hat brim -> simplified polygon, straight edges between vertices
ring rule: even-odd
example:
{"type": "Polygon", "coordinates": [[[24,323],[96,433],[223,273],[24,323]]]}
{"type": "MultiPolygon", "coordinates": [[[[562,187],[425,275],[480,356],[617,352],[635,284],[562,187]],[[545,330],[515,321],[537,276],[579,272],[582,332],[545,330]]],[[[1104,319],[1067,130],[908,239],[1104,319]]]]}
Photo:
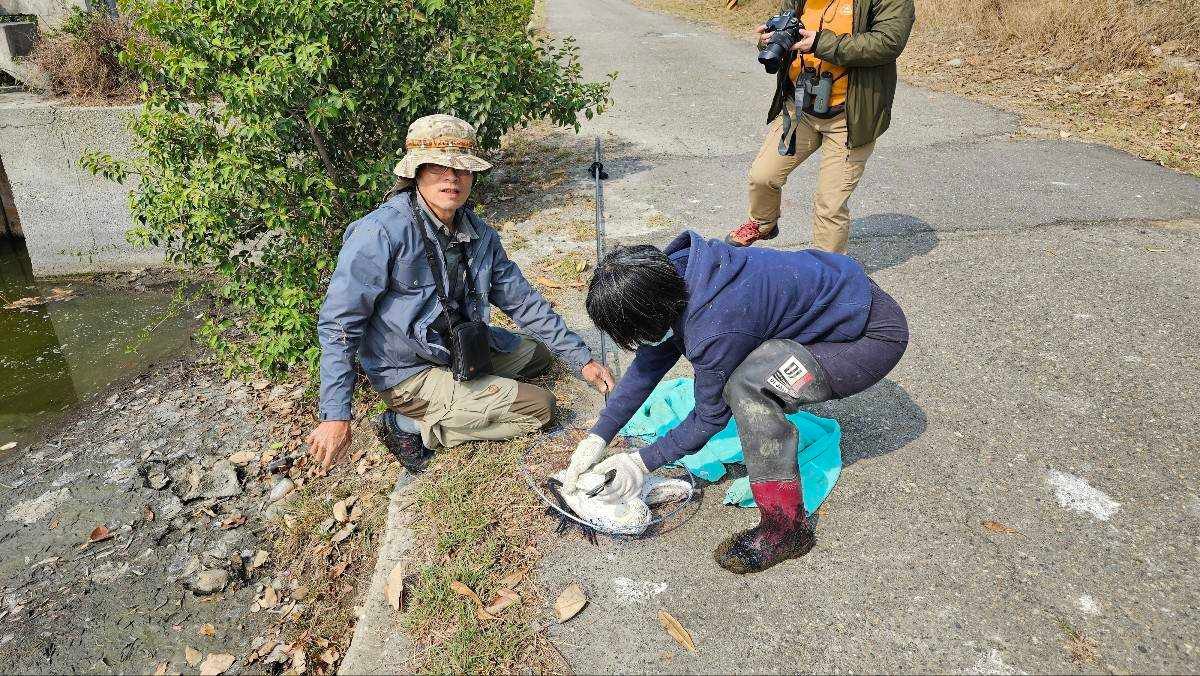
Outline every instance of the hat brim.
{"type": "Polygon", "coordinates": [[[414,179],[420,165],[430,163],[462,170],[468,170],[474,172],[483,172],[492,168],[492,164],[471,153],[428,149],[415,149],[408,152],[394,168],[393,173],[401,178],[414,179]]]}

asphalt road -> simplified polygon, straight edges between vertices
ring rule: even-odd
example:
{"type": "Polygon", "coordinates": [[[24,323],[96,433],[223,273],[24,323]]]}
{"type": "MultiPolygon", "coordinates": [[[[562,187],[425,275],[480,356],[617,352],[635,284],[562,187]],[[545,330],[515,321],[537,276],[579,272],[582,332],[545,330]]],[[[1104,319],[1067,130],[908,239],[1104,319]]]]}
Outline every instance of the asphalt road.
{"type": "MultiPolygon", "coordinates": [[[[647,540],[591,546],[569,539],[546,552],[542,576],[552,590],[578,580],[592,598],[588,609],[551,633],[576,672],[938,672],[1200,671],[1200,447],[1195,428],[1200,399],[1200,261],[1200,181],[1104,147],[1042,138],[1010,114],[943,94],[901,87],[891,129],[879,144],[851,204],[855,220],[851,251],[907,311],[913,336],[907,356],[885,382],[860,395],[819,409],[843,424],[845,468],[818,529],[818,547],[805,558],[748,578],[729,575],[712,561],[711,550],[732,531],[753,525],[757,512],[721,506],[724,484],[709,488],[701,507],[680,527],[647,540]],[[658,624],[659,609],[673,613],[695,636],[697,652],[684,652],[658,624]],[[982,525],[993,519],[1016,533],[991,532],[982,525]],[[1072,636],[1087,643],[1072,662],[1072,636]]],[[[548,21],[553,33],[575,35],[589,76],[618,70],[614,108],[582,129],[607,138],[609,227],[615,237],[663,243],[684,227],[716,238],[745,219],[745,173],[760,142],[772,79],[759,71],[750,43],[614,0],[549,0],[548,21]]],[[[808,242],[814,159],[788,181],[781,248],[808,242]]]]}

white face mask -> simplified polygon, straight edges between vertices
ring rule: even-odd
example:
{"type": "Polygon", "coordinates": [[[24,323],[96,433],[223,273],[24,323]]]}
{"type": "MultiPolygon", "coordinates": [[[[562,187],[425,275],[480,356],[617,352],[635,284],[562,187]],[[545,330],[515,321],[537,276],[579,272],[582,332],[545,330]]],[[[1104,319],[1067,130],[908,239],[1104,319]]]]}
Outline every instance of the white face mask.
{"type": "Polygon", "coordinates": [[[644,346],[657,346],[662,344],[668,340],[673,336],[673,329],[669,328],[668,329],[665,334],[658,340],[654,342],[647,343],[643,343],[644,346]]]}

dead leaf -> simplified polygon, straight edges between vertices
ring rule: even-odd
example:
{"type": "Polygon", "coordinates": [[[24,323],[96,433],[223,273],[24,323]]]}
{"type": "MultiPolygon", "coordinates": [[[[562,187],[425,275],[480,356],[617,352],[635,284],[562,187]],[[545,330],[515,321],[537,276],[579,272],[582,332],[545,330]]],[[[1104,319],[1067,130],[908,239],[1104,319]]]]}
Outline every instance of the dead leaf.
{"type": "Polygon", "coordinates": [[[244,466],[255,460],[259,457],[257,453],[250,451],[239,451],[228,457],[229,461],[234,464],[240,466],[244,466]]]}
{"type": "Polygon", "coordinates": [[[338,579],[344,572],[348,565],[348,561],[342,561],[331,567],[329,573],[330,578],[334,580],[338,579]]]}
{"type": "Polygon", "coordinates": [[[691,652],[695,652],[696,647],[691,635],[672,615],[665,611],[659,610],[659,619],[665,630],[682,646],[691,652]]]}
{"type": "Polygon", "coordinates": [[[51,520],[49,525],[49,529],[56,529],[60,526],[60,521],[57,517],[51,520]]]}
{"type": "Polygon", "coordinates": [[[482,607],[483,603],[477,594],[462,582],[456,580],[450,583],[451,589],[456,593],[470,599],[475,603],[477,607],[482,607]]]}
{"type": "Polygon", "coordinates": [[[505,588],[501,588],[498,592],[496,597],[492,601],[484,610],[491,615],[498,615],[506,609],[516,603],[520,602],[521,596],[517,593],[505,588]]]}
{"type": "Polygon", "coordinates": [[[528,568],[524,568],[503,577],[499,582],[500,586],[510,589],[515,588],[524,579],[528,572],[528,568]]]}
{"type": "Polygon", "coordinates": [[[169,666],[167,662],[158,663],[157,667],[154,673],[157,676],[165,676],[166,673],[169,666]]]}
{"type": "Polygon", "coordinates": [[[405,565],[401,562],[395,565],[389,574],[385,583],[384,592],[388,604],[394,611],[399,611],[402,605],[404,589],[405,565]]]}
{"type": "Polygon", "coordinates": [[[246,523],[247,519],[244,515],[238,513],[230,516],[223,520],[220,527],[225,530],[236,528],[246,523]]]}
{"type": "Polygon", "coordinates": [[[8,451],[13,449],[17,447],[17,442],[9,442],[0,446],[0,452],[8,451]]]}
{"type": "Polygon", "coordinates": [[[563,288],[562,284],[561,284],[550,279],[542,276],[535,277],[535,281],[538,285],[553,289],[559,289],[563,288]]]}
{"type": "Polygon", "coordinates": [[[340,653],[334,648],[329,648],[320,654],[319,659],[327,665],[332,667],[337,663],[340,653]]]}
{"type": "Polygon", "coordinates": [[[333,514],[338,523],[344,523],[349,520],[348,507],[345,500],[336,502],[333,506],[333,514]]]}
{"type": "Polygon", "coordinates": [[[561,592],[555,601],[554,608],[556,616],[560,622],[566,622],[580,612],[587,603],[587,598],[582,589],[578,583],[572,583],[561,592]]]}
{"type": "Polygon", "coordinates": [[[216,633],[215,627],[210,623],[206,623],[201,626],[199,633],[200,635],[208,637],[215,637],[216,633]]]}
{"type": "Polygon", "coordinates": [[[185,659],[189,667],[195,668],[198,664],[199,665],[202,659],[202,653],[194,648],[190,646],[185,645],[185,659]]]}
{"type": "Polygon", "coordinates": [[[85,542],[79,549],[87,549],[90,545],[110,539],[114,536],[113,535],[106,526],[100,525],[93,529],[85,542]]]}
{"type": "Polygon", "coordinates": [[[261,391],[265,389],[270,385],[270,380],[258,380],[252,383],[252,386],[255,391],[261,391]]]}
{"type": "Polygon", "coordinates": [[[300,586],[293,590],[291,594],[292,598],[296,600],[296,601],[300,601],[306,598],[310,592],[309,588],[305,586],[300,586]]]}
{"type": "Polygon", "coordinates": [[[230,654],[209,654],[200,666],[200,676],[217,676],[232,666],[235,660],[234,656],[230,654]]]}
{"type": "Polygon", "coordinates": [[[277,593],[272,586],[268,585],[264,591],[263,596],[259,601],[260,608],[269,609],[273,608],[278,605],[279,599],[277,593]]]}
{"type": "Polygon", "coordinates": [[[250,566],[250,570],[257,569],[266,563],[269,557],[269,553],[264,550],[258,550],[255,555],[250,566]]]}
{"type": "Polygon", "coordinates": [[[986,520],[981,523],[987,531],[995,533],[1014,534],[1020,532],[1015,529],[997,521],[991,520],[986,520]]]}
{"type": "Polygon", "coordinates": [[[306,672],[307,668],[306,655],[304,650],[295,650],[292,654],[292,670],[297,674],[302,674],[306,672]]]}
{"type": "Polygon", "coordinates": [[[336,544],[341,542],[348,538],[355,530],[355,524],[350,524],[337,532],[332,538],[331,542],[336,544]]]}
{"type": "Polygon", "coordinates": [[[149,504],[143,505],[143,515],[144,521],[149,522],[153,522],[155,518],[155,514],[149,504]]]}

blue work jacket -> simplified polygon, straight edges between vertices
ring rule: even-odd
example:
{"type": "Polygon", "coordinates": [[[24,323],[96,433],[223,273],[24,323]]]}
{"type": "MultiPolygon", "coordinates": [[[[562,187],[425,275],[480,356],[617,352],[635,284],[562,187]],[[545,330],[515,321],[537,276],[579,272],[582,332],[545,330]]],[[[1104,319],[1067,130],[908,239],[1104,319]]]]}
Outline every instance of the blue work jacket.
{"type": "MultiPolygon", "coordinates": [[[[438,332],[430,328],[442,311],[434,283],[434,270],[430,269],[408,191],[395,196],[347,228],[337,264],[317,321],[321,356],[320,419],[325,420],[349,420],[356,375],[352,362],[356,353],[373,388],[383,392],[430,368],[449,365],[449,352],[438,332]]],[[[470,318],[489,322],[493,305],[508,315],[518,327],[533,335],[578,371],[592,358],[589,349],[525,278],[517,265],[508,258],[498,234],[468,207],[462,207],[457,217],[469,219],[474,234],[467,246],[468,268],[477,294],[466,299],[465,310],[470,318]]],[[[490,325],[489,343],[494,351],[511,352],[519,345],[520,336],[490,325]]],[[[437,241],[428,230],[440,261],[446,260],[437,241]]],[[[438,265],[445,289],[444,265],[438,265]]]]}

